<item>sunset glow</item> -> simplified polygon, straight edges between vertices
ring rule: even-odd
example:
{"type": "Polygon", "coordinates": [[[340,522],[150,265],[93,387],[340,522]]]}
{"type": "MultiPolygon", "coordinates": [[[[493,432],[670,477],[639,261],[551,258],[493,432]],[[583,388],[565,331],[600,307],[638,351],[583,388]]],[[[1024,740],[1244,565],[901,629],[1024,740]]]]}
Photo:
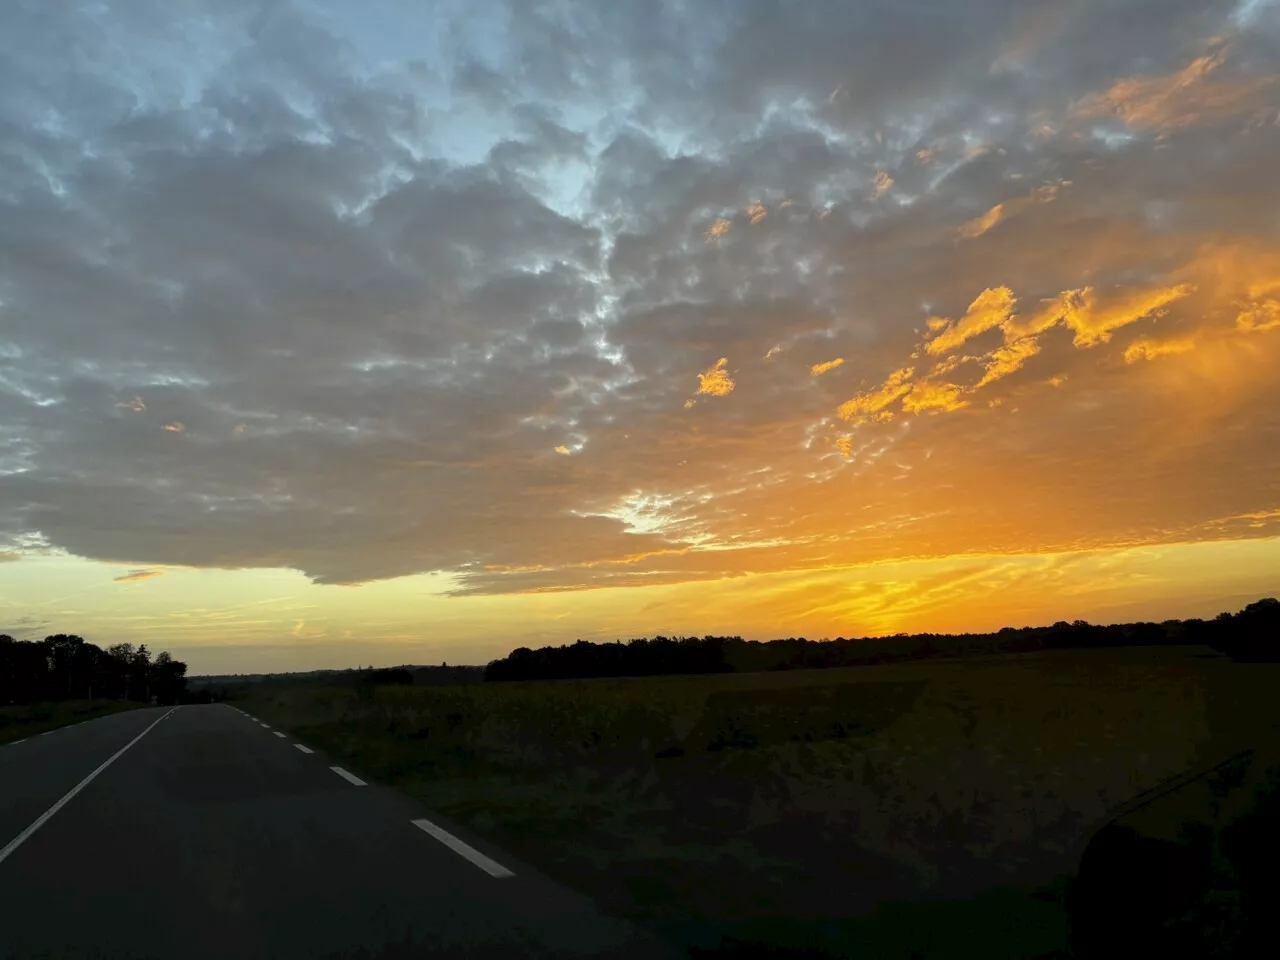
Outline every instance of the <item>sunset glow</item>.
{"type": "Polygon", "coordinates": [[[438,23],[408,1],[355,17],[352,5],[317,1],[250,16],[237,3],[203,3],[198,32],[103,20],[73,4],[0,14],[6,74],[0,117],[15,147],[0,162],[0,634],[79,633],[96,643],[145,642],[186,658],[193,672],[491,660],[522,646],[676,633],[846,637],[1033,624],[1209,616],[1280,590],[1280,5],[1172,0],[1031,16],[1018,3],[818,5],[801,17],[762,2],[674,5],[627,0],[590,7],[442,3],[438,23]],[[64,54],[91,43],[103,59],[83,67],[64,54]]]}

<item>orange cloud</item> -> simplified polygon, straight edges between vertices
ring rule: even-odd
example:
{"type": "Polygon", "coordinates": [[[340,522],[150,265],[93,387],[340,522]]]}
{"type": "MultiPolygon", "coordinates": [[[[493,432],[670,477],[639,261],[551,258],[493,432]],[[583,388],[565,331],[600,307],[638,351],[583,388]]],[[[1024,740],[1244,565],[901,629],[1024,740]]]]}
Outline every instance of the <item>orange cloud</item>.
{"type": "Polygon", "coordinates": [[[930,410],[948,412],[960,409],[968,405],[968,401],[962,398],[962,388],[950,383],[926,381],[915,384],[903,400],[902,405],[904,412],[918,413],[930,410]]]}
{"type": "Polygon", "coordinates": [[[724,218],[717,218],[705,232],[704,236],[709,243],[712,240],[719,239],[727,235],[732,230],[732,222],[724,218]]]}
{"type": "Polygon", "coordinates": [[[811,375],[816,377],[839,367],[844,363],[844,359],[839,357],[832,360],[815,364],[811,366],[811,375]]]}
{"type": "Polygon", "coordinates": [[[959,234],[962,239],[972,239],[984,234],[1012,215],[1031,205],[1051,202],[1056,198],[1062,187],[1071,185],[1071,181],[1063,180],[1056,183],[1043,185],[1031,191],[1028,195],[997,204],[982,215],[963,224],[959,230],[959,234]]]}
{"type": "Polygon", "coordinates": [[[132,400],[125,402],[120,402],[116,404],[116,408],[126,409],[135,412],[144,412],[146,408],[145,402],[139,397],[135,396],[132,400]]]}
{"type": "Polygon", "coordinates": [[[169,432],[182,433],[185,431],[185,425],[181,422],[176,421],[164,425],[162,429],[169,432]]]}
{"type": "Polygon", "coordinates": [[[1267,96],[1275,87],[1278,78],[1274,76],[1234,81],[1217,81],[1210,77],[1227,59],[1229,51],[1227,44],[1217,41],[1210,53],[1196,58],[1176,73],[1150,77],[1121,78],[1105,91],[1088,96],[1076,104],[1073,111],[1078,117],[1116,116],[1130,126],[1165,131],[1188,127],[1206,119],[1238,114],[1254,107],[1267,107],[1267,96]]]}
{"type": "MultiPolygon", "coordinates": [[[[1008,287],[987,288],[973,301],[960,321],[931,316],[926,325],[935,336],[924,345],[925,353],[935,356],[948,353],[980,334],[1000,328],[1004,343],[979,356],[953,354],[939,360],[913,384],[914,368],[903,368],[892,374],[880,387],[853,397],[836,410],[841,418],[859,425],[872,418],[885,423],[894,417],[889,407],[900,399],[902,412],[953,411],[968,407],[973,393],[1019,370],[1042,349],[1037,336],[1059,323],[1074,331],[1073,345],[1081,349],[1107,342],[1115,330],[1147,317],[1161,315],[1169,304],[1189,295],[1196,287],[1185,284],[1125,290],[1102,297],[1091,287],[1067,291],[1041,302],[1040,307],[1025,321],[1013,313],[1017,298],[1008,287]],[[970,361],[984,365],[983,376],[970,387],[940,380],[970,361]]],[[[1195,340],[1154,341],[1144,337],[1131,345],[1125,355],[1127,362],[1190,350],[1195,340]]],[[[1056,377],[1049,382],[1055,386],[1065,382],[1065,377],[1056,377]]]]}
{"type": "Polygon", "coordinates": [[[911,391],[910,379],[915,370],[909,367],[900,369],[890,374],[883,384],[875,390],[854,397],[840,405],[837,412],[842,419],[851,420],[862,415],[877,413],[885,410],[888,406],[911,391]]]}
{"type": "Polygon", "coordinates": [[[1170,287],[1160,287],[1124,292],[1103,303],[1093,288],[1085,288],[1072,300],[1062,318],[1066,326],[1076,332],[1073,342],[1076,347],[1089,347],[1108,342],[1115,330],[1151,316],[1161,314],[1168,305],[1189,295],[1195,288],[1188,283],[1170,287]]]}
{"type": "Polygon", "coordinates": [[[727,358],[720,358],[713,367],[698,375],[700,383],[698,393],[714,396],[726,396],[734,390],[735,384],[726,371],[727,358]]]}
{"type": "Polygon", "coordinates": [[[1040,309],[1032,314],[1030,318],[1023,320],[1016,316],[1011,316],[1003,325],[1006,344],[1024,337],[1037,335],[1051,328],[1061,320],[1080,296],[1083,291],[1069,290],[1063,292],[1056,297],[1042,300],[1040,309]]]}
{"type": "Polygon", "coordinates": [[[1280,329],[1280,300],[1267,300],[1262,302],[1251,305],[1236,317],[1236,327],[1239,331],[1248,333],[1261,332],[1280,329]]]}
{"type": "MultiPolygon", "coordinates": [[[[1012,292],[1007,286],[985,289],[969,306],[964,317],[956,323],[946,322],[941,326],[940,331],[926,346],[926,351],[932,355],[938,355],[961,345],[971,338],[1005,323],[1011,314],[1016,301],[1012,292]]],[[[936,326],[930,321],[931,329],[936,326]]]]}
{"type": "Polygon", "coordinates": [[[974,238],[983,234],[1001,222],[1005,216],[1004,204],[996,204],[984,214],[965,223],[960,229],[960,236],[964,238],[974,238]]]}
{"type": "Polygon", "coordinates": [[[566,456],[571,455],[572,451],[566,446],[562,444],[555,447],[554,450],[557,454],[564,455],[566,456]]]}
{"type": "Polygon", "coordinates": [[[1140,337],[1130,344],[1124,352],[1124,359],[1127,364],[1131,364],[1144,360],[1152,360],[1160,357],[1188,352],[1196,346],[1196,337],[1189,337],[1159,341],[1146,337],[1140,337]]]}
{"type": "Polygon", "coordinates": [[[974,388],[981,388],[1020,369],[1029,358],[1039,353],[1039,342],[1033,337],[1027,337],[996,349],[986,356],[988,361],[985,374],[974,388]]]}
{"type": "Polygon", "coordinates": [[[745,209],[750,219],[750,224],[755,225],[762,221],[767,217],[767,208],[759,204],[752,204],[745,209]]]}
{"type": "Polygon", "coordinates": [[[874,182],[873,191],[871,195],[872,199],[878,198],[888,191],[895,183],[893,176],[882,170],[877,172],[874,182]]]}

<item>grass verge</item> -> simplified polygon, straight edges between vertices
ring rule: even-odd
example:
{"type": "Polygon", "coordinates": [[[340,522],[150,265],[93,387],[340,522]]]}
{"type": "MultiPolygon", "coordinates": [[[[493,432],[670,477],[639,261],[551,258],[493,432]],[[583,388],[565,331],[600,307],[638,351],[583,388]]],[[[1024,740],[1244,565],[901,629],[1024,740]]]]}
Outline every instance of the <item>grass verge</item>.
{"type": "Polygon", "coordinates": [[[72,700],[55,702],[5,706],[0,708],[0,744],[19,740],[51,730],[107,715],[137,708],[146,705],[130,701],[104,700],[72,700]]]}

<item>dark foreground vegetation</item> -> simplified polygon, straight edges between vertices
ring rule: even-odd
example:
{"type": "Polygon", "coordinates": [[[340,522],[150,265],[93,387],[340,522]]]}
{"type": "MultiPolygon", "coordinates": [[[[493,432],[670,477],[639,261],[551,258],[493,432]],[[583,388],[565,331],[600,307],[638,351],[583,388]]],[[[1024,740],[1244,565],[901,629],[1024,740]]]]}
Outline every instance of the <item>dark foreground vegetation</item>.
{"type": "Polygon", "coordinates": [[[186,664],[163,651],[153,657],[146,645],[116,644],[104,650],[76,635],[56,634],[39,641],[21,641],[0,633],[0,743],[136,706],[191,702],[192,696],[187,692],[186,664]]]}
{"type": "Polygon", "coordinates": [[[339,670],[335,669],[271,674],[239,674],[191,676],[189,683],[193,696],[218,701],[252,690],[258,692],[322,686],[355,691],[369,691],[378,686],[452,686],[484,682],[485,668],[480,666],[452,666],[442,664],[438,666],[409,665],[381,668],[368,667],[339,670]]]}
{"type": "Polygon", "coordinates": [[[8,635],[0,635],[0,705],[23,704],[81,699],[85,700],[104,699],[172,704],[181,702],[186,689],[186,665],[163,650],[153,657],[145,644],[135,648],[131,643],[121,643],[103,649],[76,635],[56,634],[39,641],[19,641],[8,635]]]}
{"type": "Polygon", "coordinates": [[[233,690],[255,713],[358,769],[420,798],[439,814],[680,945],[693,957],[1026,958],[1168,956],[1252,957],[1273,934],[1264,923],[1276,898],[1274,792],[1280,771],[1277,628],[1280,604],[1268,599],[1213,620],[1098,627],[1079,623],[975,637],[749,644],[735,638],[672,639],[520,651],[484,670],[487,683],[428,684],[400,671],[353,671],[320,679],[243,684],[233,690]]]}
{"type": "Polygon", "coordinates": [[[1246,662],[1280,661],[1280,601],[1267,597],[1234,614],[1225,611],[1212,620],[1191,619],[1100,626],[1077,620],[1044,627],[1005,628],[995,633],[950,635],[925,634],[866,639],[809,640],[793,638],[762,642],[733,637],[642,638],[625,642],[597,643],[580,640],[572,645],[536,649],[520,648],[486,666],[484,678],[491,681],[720,673],[825,668],[1047,650],[1159,645],[1206,645],[1246,662]]]}

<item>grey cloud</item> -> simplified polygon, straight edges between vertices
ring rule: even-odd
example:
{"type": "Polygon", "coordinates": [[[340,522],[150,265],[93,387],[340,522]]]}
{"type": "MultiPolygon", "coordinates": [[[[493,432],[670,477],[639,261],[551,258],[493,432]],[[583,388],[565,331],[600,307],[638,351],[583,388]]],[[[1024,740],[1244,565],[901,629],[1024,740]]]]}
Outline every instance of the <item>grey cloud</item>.
{"type": "MultiPolygon", "coordinates": [[[[1217,117],[1161,140],[1142,130],[1110,143],[1093,134],[1120,121],[1072,122],[1071,104],[1125,76],[1176,73],[1225,25],[1232,3],[1048,4],[897,2],[827,5],[731,2],[489,5],[483,12],[507,31],[478,39],[455,24],[450,35],[472,44],[448,64],[369,65],[301,5],[191,3],[178,12],[207,18],[207,30],[183,32],[152,3],[120,3],[117,18],[66,5],[8,5],[0,21],[0,451],[0,543],[34,535],[80,555],[138,565],[293,566],[324,582],[353,583],[429,570],[454,570],[473,593],[694,579],[768,563],[763,555],[678,553],[687,534],[787,536],[813,521],[786,486],[830,467],[808,446],[837,404],[904,363],[929,312],[956,317],[986,285],[1010,284],[1025,304],[1080,284],[1134,282],[1180,268],[1214,229],[1274,240],[1276,126],[1237,136],[1240,117],[1217,117]],[[958,244],[960,223],[1063,179],[1073,182],[1051,202],[1022,207],[984,235],[958,244]],[[665,495],[672,521],[663,533],[631,534],[615,508],[637,492],[665,495]],[[139,51],[135,70],[69,65],[63,51],[122,42],[139,51]],[[739,387],[684,410],[702,371],[725,356],[739,387]],[[456,160],[457,124],[473,124],[479,160],[456,160]],[[838,355],[846,364],[818,380],[807,368],[838,355]],[[705,230],[721,216],[733,226],[710,243],[705,230]],[[878,170],[895,181],[881,197],[871,195],[878,170]]],[[[1249,78],[1265,68],[1277,34],[1262,27],[1237,39],[1229,69],[1249,78]]],[[[899,448],[921,457],[941,428],[923,419],[899,448]]],[[[821,559],[821,543],[777,554],[775,562],[821,559]]],[[[854,508],[831,503],[833,522],[852,530],[854,508]]],[[[908,510],[890,484],[874,500],[908,510]]]]}

